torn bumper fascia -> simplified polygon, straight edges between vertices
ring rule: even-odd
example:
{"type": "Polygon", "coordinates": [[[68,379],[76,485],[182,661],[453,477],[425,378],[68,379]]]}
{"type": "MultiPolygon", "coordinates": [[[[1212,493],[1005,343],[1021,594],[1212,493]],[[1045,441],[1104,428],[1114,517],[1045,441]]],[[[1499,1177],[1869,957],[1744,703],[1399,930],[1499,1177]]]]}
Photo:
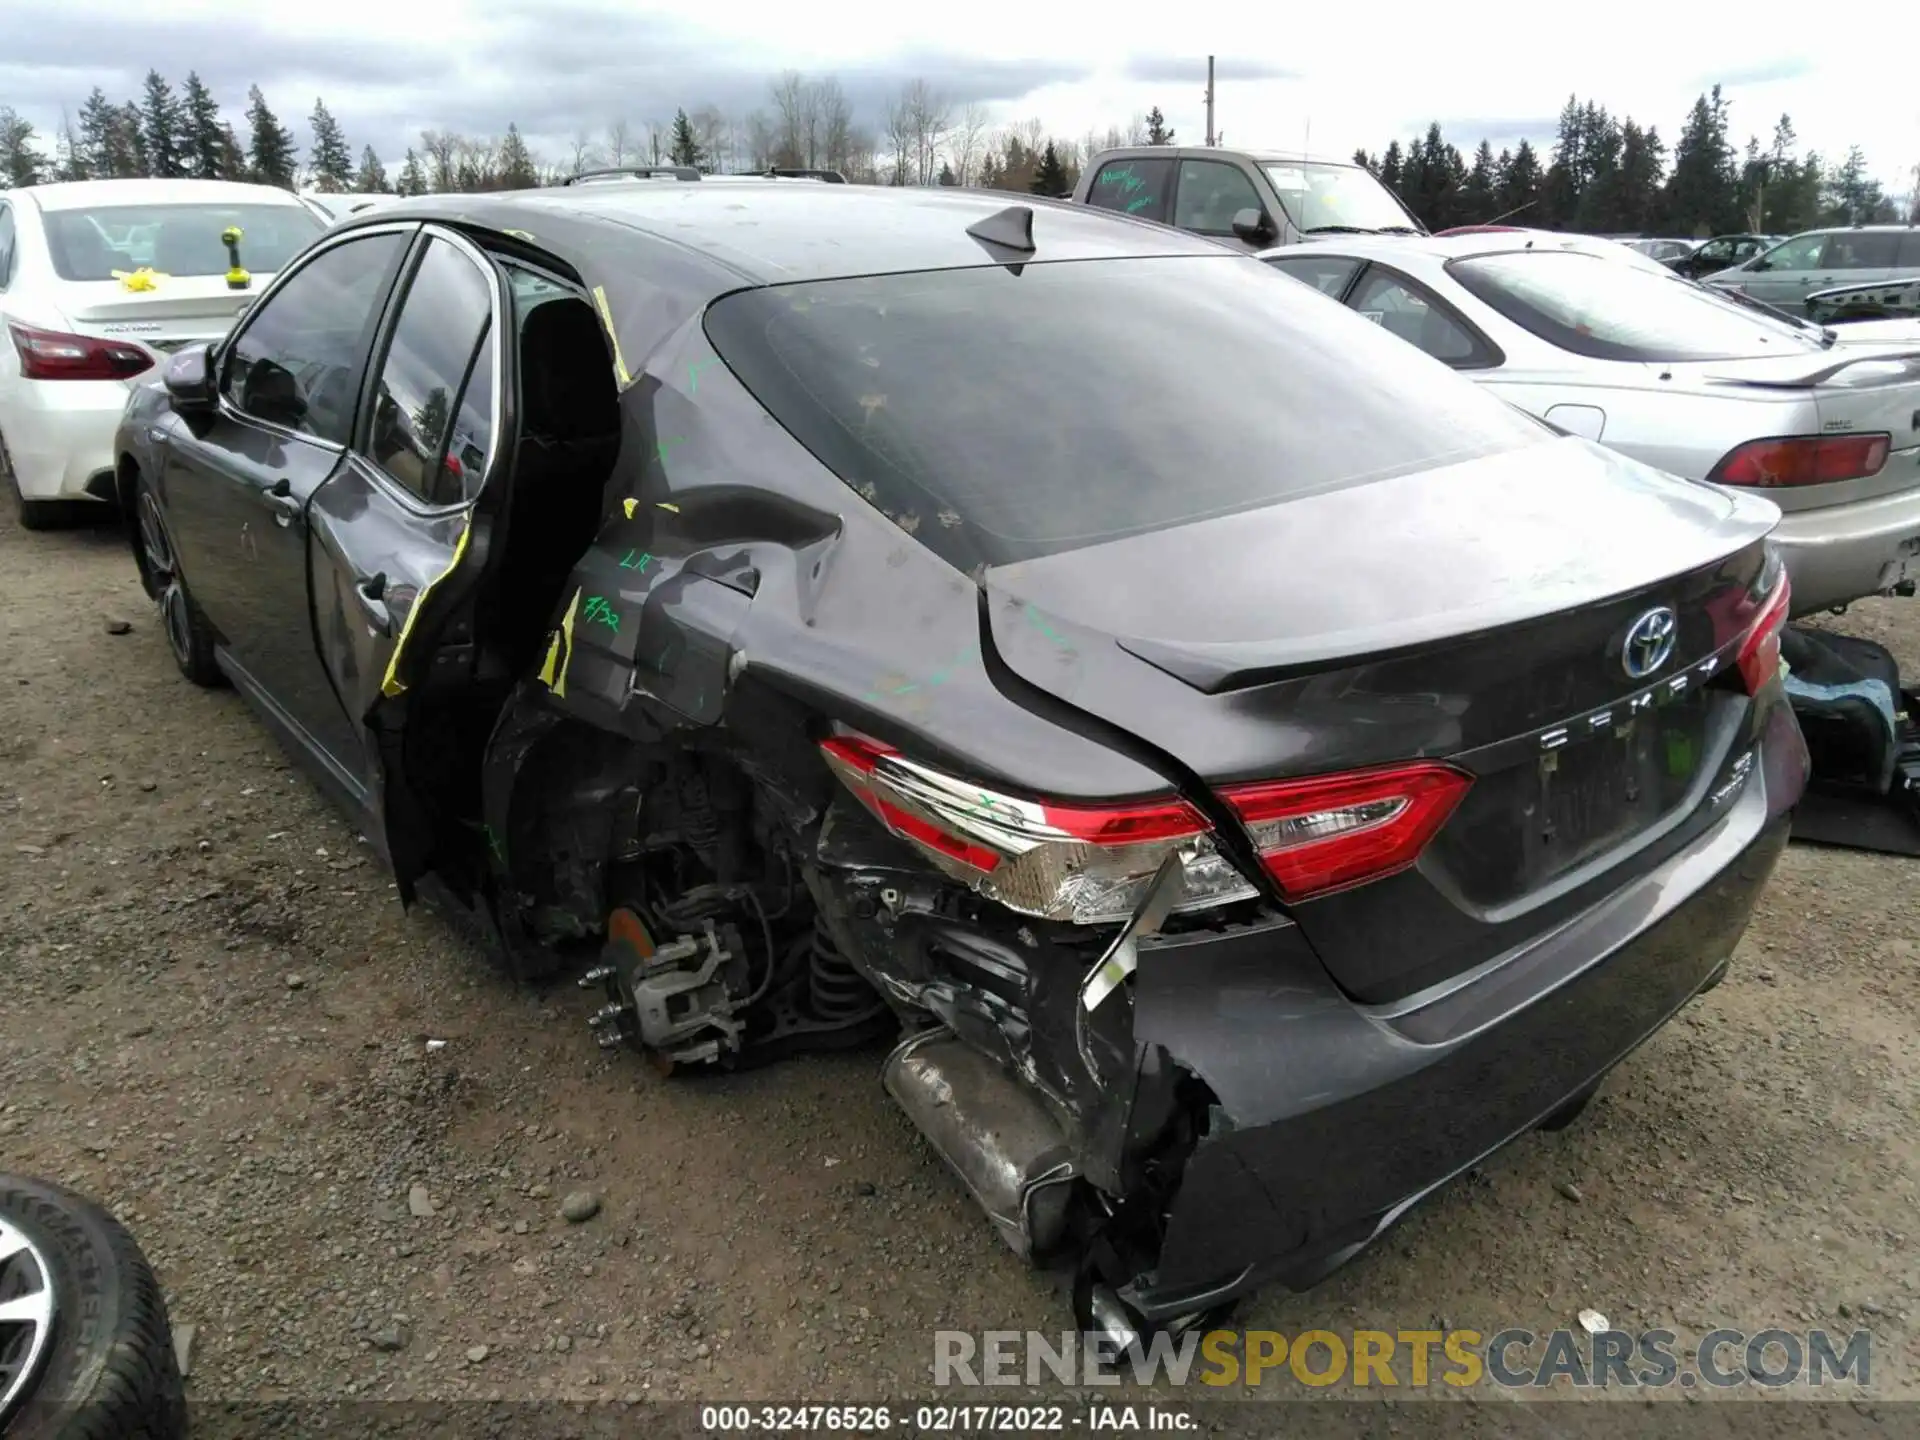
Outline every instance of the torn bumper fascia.
{"type": "Polygon", "coordinates": [[[1108,1194],[1119,1195],[1133,1182],[1132,1161],[1174,1117],[1178,1078],[1157,1053],[1141,1053],[1133,1040],[1127,994],[1112,994],[1089,1010],[1083,1000],[1085,982],[1123,954],[1123,942],[1137,930],[1086,932],[1082,927],[1026,919],[974,897],[956,882],[931,870],[898,840],[882,831],[850,800],[836,798],[821,828],[810,885],[840,949],[911,1025],[927,1014],[1035,1091],[1058,1119],[1079,1174],[1108,1194]]]}
{"type": "Polygon", "coordinates": [[[1419,1200],[1591,1087],[1707,984],[1735,947],[1786,840],[1786,814],[1804,786],[1804,748],[1787,707],[1780,706],[1750,777],[1721,820],[1688,848],[1529,948],[1390,1007],[1357,1005],[1332,982],[1296,927],[1285,921],[1142,942],[1133,989],[1135,1034],[1144,1049],[1157,1046],[1207,1084],[1217,1101],[1210,1133],[1194,1148],[1171,1204],[1158,1266],[1121,1292],[1150,1321],[1228,1301],[1275,1280],[1298,1290],[1314,1284],[1378,1237],[1419,1200]]]}

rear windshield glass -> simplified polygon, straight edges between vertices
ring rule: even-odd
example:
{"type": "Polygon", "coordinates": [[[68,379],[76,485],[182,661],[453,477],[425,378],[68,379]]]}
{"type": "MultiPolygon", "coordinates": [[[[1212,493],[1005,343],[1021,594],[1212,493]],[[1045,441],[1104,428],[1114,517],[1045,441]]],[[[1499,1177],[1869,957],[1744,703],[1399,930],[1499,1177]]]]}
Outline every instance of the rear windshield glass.
{"type": "Polygon", "coordinates": [[[125,272],[144,267],[168,276],[193,277],[225,275],[231,264],[221,236],[229,226],[242,231],[239,251],[242,266],[256,274],[274,273],[325,228],[323,222],[302,205],[193,204],[121,206],[47,212],[45,219],[48,242],[56,274],[70,281],[108,281],[116,270],[125,272]]]}
{"type": "Polygon", "coordinates": [[[1496,399],[1417,350],[1249,257],[1220,256],[1029,264],[1017,275],[999,266],[814,282],[739,292],[709,309],[706,330],[718,353],[772,416],[856,491],[959,569],[1007,563],[1542,442],[1548,437],[1496,399]]]}
{"type": "Polygon", "coordinates": [[[1346,229],[1414,231],[1414,222],[1389,190],[1371,172],[1357,166],[1318,164],[1307,162],[1269,162],[1263,168],[1295,226],[1305,234],[1346,229]]]}
{"type": "Polygon", "coordinates": [[[1805,352],[1818,346],[1789,323],[1740,306],[1676,276],[1598,256],[1557,249],[1534,249],[1451,261],[1447,269],[1465,289],[1522,328],[1564,350],[1594,358],[1646,362],[1677,362],[1761,357],[1805,352]]]}

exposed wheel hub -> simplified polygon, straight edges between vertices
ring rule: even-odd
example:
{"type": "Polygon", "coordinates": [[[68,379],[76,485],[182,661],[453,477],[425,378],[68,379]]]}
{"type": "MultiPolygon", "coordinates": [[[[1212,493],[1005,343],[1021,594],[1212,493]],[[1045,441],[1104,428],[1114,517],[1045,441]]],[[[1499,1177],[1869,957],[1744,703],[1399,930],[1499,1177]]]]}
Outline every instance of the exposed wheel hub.
{"type": "Polygon", "coordinates": [[[22,1231],[0,1215],[0,1423],[10,1416],[31,1386],[51,1339],[55,1310],[50,1270],[42,1253],[22,1231]]]}

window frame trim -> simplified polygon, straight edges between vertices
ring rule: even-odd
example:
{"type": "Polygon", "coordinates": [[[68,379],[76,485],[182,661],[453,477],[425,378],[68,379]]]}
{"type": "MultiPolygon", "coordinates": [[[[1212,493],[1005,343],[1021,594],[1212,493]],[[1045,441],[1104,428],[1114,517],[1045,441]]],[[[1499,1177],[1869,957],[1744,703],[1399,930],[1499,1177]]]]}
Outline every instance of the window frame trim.
{"type": "MultiPolygon", "coordinates": [[[[1332,261],[1353,267],[1338,288],[1334,290],[1321,290],[1316,284],[1312,288],[1344,307],[1348,296],[1353,290],[1360,277],[1369,267],[1369,262],[1361,257],[1319,252],[1307,255],[1284,253],[1265,256],[1266,263],[1290,278],[1299,279],[1285,268],[1288,264],[1303,264],[1315,260],[1332,261]]],[[[1298,247],[1286,247],[1289,251],[1298,247]]]]}
{"type": "MultiPolygon", "coordinates": [[[[400,258],[403,272],[414,241],[413,234],[421,228],[419,221],[387,221],[339,233],[325,233],[275,276],[250,305],[238,323],[209,349],[217,377],[215,389],[220,417],[257,426],[274,435],[323,449],[338,456],[348,453],[352,443],[342,444],[248,413],[227,396],[227,381],[233,348],[254,324],[283,287],[322,255],[344,244],[375,235],[391,233],[409,236],[400,258]]],[[[384,324],[398,278],[397,273],[380,298],[379,324],[384,324]]],[[[380,332],[376,327],[374,339],[377,346],[380,332]]]]}
{"type": "MultiPolygon", "coordinates": [[[[470,511],[491,478],[503,449],[500,438],[503,411],[502,390],[505,383],[505,346],[500,340],[502,317],[511,311],[500,268],[484,250],[458,231],[434,222],[416,223],[418,232],[388,295],[363,375],[353,435],[346,449],[379,490],[416,518],[433,519],[470,511]],[[450,504],[434,505],[393,476],[371,455],[366,432],[371,420],[371,399],[400,320],[404,317],[406,296],[434,238],[445,240],[478,267],[491,293],[486,333],[494,338],[491,372],[494,387],[489,407],[490,439],[486,461],[473,494],[450,504]]],[[[451,406],[448,435],[450,444],[452,419],[470,384],[474,371],[471,357],[451,406]]]]}

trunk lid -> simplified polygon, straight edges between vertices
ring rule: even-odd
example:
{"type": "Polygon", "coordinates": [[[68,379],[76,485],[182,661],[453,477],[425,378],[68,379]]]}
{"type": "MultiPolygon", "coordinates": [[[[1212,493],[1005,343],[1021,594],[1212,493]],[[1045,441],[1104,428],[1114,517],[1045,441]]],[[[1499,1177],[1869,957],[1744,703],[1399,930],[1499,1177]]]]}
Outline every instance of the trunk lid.
{"type": "Polygon", "coordinates": [[[230,289],[223,276],[167,277],[152,290],[130,291],[119,281],[63,282],[56,302],[76,332],[103,338],[128,339],[155,349],[170,350],[189,343],[220,338],[231,328],[246,306],[258,296],[273,277],[256,274],[247,290],[230,289]]]}
{"type": "Polygon", "coordinates": [[[1920,340],[1894,344],[1890,338],[1882,344],[1848,340],[1811,355],[1669,366],[1679,379],[1693,378],[1706,385],[1781,393],[1803,392],[1812,402],[1815,421],[1806,433],[1830,436],[1885,434],[1890,438],[1887,460],[1875,474],[1859,479],[1820,484],[1770,487],[1763,492],[1785,511],[1802,511],[1878,498],[1920,485],[1920,340]]]}
{"type": "Polygon", "coordinates": [[[1754,595],[1777,510],[1763,500],[1665,476],[1585,441],[1568,439],[1492,458],[1291,500],[1256,511],[991,569],[985,577],[990,634],[999,660],[1046,699],[1139,737],[1208,799],[1230,783],[1332,773],[1415,758],[1447,760],[1474,775],[1474,784],[1413,870],[1294,906],[1295,917],[1335,977],[1361,1000],[1388,1001],[1522,943],[1631,869],[1657,864],[1733,754],[1751,702],[1716,679],[1758,608],[1754,595]],[[1678,633],[1670,658],[1637,676],[1622,663],[1625,638],[1638,619],[1663,606],[1674,611],[1678,633]]]}

